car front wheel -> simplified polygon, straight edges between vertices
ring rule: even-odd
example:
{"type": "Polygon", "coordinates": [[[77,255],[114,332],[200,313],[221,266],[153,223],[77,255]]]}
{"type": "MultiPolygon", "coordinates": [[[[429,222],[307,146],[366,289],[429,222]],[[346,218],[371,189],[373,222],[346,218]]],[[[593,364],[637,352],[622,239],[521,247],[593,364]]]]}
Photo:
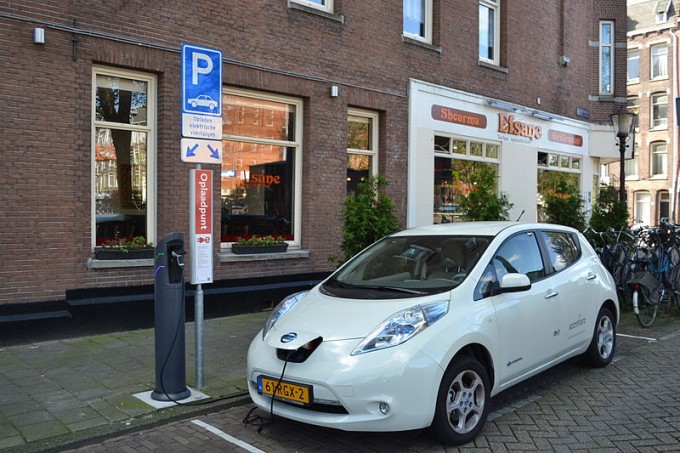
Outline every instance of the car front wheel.
{"type": "Polygon", "coordinates": [[[489,394],[490,388],[487,372],[479,362],[471,357],[463,356],[453,361],[446,371],[439,388],[434,418],[431,428],[436,436],[444,443],[457,445],[469,442],[475,438],[484,426],[488,414],[490,398],[489,394]]]}
{"type": "Polygon", "coordinates": [[[609,364],[614,356],[616,345],[616,329],[615,322],[610,310],[606,307],[602,307],[599,312],[594,329],[593,336],[590,344],[583,356],[584,360],[590,365],[596,367],[603,367],[609,364]]]}

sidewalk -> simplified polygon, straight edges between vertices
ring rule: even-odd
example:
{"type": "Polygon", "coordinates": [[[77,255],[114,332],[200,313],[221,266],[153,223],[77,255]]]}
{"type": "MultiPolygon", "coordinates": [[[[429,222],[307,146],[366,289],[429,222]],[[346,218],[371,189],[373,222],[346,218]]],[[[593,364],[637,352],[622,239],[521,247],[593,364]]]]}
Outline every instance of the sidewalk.
{"type": "MultiPolygon", "coordinates": [[[[201,391],[211,397],[205,405],[171,407],[157,410],[133,395],[155,389],[155,356],[154,329],[131,331],[0,348],[0,451],[23,452],[54,450],[69,446],[74,447],[82,442],[132,430],[195,413],[248,401],[245,379],[245,364],[248,345],[264,324],[267,312],[204,320],[204,387],[201,391]]],[[[195,389],[195,344],[194,323],[187,323],[185,328],[186,352],[186,386],[195,389]]]]}

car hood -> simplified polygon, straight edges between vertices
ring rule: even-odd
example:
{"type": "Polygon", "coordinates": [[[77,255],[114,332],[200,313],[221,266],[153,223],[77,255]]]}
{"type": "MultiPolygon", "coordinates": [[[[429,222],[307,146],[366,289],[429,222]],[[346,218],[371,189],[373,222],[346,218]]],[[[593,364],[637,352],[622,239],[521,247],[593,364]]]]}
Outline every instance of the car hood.
{"type": "Polygon", "coordinates": [[[451,292],[408,299],[369,300],[347,299],[328,296],[321,293],[316,287],[312,290],[299,302],[279,319],[269,332],[265,340],[270,346],[283,349],[296,349],[305,344],[320,337],[325,341],[335,341],[351,339],[363,339],[384,321],[397,312],[411,307],[449,299],[451,292]]]}

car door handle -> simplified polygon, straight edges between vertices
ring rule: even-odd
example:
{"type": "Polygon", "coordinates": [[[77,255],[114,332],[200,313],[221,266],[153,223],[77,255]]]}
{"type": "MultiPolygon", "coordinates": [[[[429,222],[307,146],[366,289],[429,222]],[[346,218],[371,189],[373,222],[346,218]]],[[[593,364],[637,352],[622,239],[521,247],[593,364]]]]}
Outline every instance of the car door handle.
{"type": "Polygon", "coordinates": [[[545,299],[549,299],[558,296],[559,293],[557,291],[553,290],[548,290],[548,291],[545,296],[545,299]]]}
{"type": "Polygon", "coordinates": [[[589,272],[586,278],[588,281],[596,279],[597,277],[594,273],[590,272],[589,272]]]}

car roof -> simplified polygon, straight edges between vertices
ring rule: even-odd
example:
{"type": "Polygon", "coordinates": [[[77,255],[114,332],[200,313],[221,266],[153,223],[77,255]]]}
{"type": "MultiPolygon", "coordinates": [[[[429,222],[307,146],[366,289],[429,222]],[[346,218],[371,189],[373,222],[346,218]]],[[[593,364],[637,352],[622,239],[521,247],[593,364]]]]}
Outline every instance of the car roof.
{"type": "Polygon", "coordinates": [[[509,230],[508,233],[524,230],[538,229],[557,229],[565,231],[577,231],[561,225],[538,223],[528,223],[508,221],[474,221],[472,222],[460,222],[429,225],[411,228],[394,234],[394,236],[417,236],[440,235],[482,236],[496,236],[505,230],[509,230]]]}

